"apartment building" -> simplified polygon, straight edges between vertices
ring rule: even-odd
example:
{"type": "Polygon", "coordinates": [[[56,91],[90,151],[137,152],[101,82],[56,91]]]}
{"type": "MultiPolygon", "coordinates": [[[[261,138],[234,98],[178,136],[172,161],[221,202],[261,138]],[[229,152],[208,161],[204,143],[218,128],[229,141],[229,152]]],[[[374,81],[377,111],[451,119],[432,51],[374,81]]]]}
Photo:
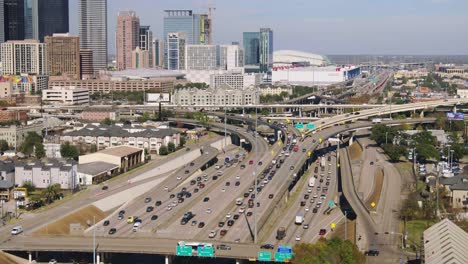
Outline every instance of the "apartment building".
{"type": "Polygon", "coordinates": [[[15,184],[21,186],[28,182],[34,184],[37,188],[42,189],[54,184],[60,184],[61,189],[73,190],[78,186],[77,173],[77,162],[71,160],[67,161],[49,160],[51,161],[44,162],[37,160],[30,162],[17,162],[15,165],[15,184]]]}
{"type": "Polygon", "coordinates": [[[44,123],[35,123],[30,125],[16,125],[4,126],[0,126],[0,140],[6,140],[10,147],[18,149],[24,141],[27,136],[28,132],[35,132],[41,135],[44,127],[44,123]]]}

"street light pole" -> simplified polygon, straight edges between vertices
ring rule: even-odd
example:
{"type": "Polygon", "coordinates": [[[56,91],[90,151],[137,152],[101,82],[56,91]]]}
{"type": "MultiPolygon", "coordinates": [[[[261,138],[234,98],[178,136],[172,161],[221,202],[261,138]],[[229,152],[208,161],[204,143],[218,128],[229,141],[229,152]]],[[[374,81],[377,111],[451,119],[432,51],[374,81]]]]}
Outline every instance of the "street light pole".
{"type": "Polygon", "coordinates": [[[93,264],[96,264],[96,233],[95,220],[95,216],[93,216],[93,264]]]}
{"type": "MultiPolygon", "coordinates": [[[[257,209],[256,211],[257,205],[257,198],[258,194],[257,189],[257,173],[259,160],[258,159],[258,116],[257,118],[258,110],[256,106],[255,109],[255,151],[254,166],[255,166],[253,174],[254,174],[255,189],[254,191],[255,195],[254,202],[254,244],[257,244],[257,209]]],[[[258,88],[257,87],[257,91],[256,94],[258,92],[258,88]]]]}

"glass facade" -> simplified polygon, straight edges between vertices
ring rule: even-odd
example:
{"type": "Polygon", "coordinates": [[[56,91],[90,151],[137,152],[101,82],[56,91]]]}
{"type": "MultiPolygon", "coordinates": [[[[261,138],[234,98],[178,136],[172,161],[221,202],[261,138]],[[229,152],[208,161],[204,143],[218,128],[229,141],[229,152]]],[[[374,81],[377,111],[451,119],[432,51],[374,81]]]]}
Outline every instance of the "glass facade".
{"type": "Polygon", "coordinates": [[[273,31],[269,28],[261,28],[260,31],[260,46],[259,50],[260,64],[260,71],[262,72],[266,72],[271,71],[271,70],[273,63],[273,31]]]}
{"type": "MultiPolygon", "coordinates": [[[[32,37],[43,43],[45,36],[51,36],[55,33],[65,33],[69,32],[69,0],[32,0],[32,24],[31,22],[32,30],[32,37]]],[[[29,33],[29,29],[26,29],[26,32],[29,33]]]]}
{"type": "Polygon", "coordinates": [[[25,24],[24,11],[24,0],[4,0],[4,21],[4,41],[13,40],[23,40],[25,37],[25,27],[24,22],[25,24]]]}
{"type": "Polygon", "coordinates": [[[258,32],[244,32],[243,35],[244,60],[244,65],[258,65],[259,63],[259,49],[260,33],[258,32]]]}

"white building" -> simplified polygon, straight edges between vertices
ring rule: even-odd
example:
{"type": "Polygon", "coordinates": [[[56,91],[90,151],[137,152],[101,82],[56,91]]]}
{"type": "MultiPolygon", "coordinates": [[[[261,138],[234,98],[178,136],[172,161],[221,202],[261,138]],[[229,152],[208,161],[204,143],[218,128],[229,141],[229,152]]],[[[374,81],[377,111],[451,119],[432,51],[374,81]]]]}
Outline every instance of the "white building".
{"type": "Polygon", "coordinates": [[[89,104],[89,92],[87,89],[74,87],[75,86],[70,86],[62,87],[64,86],[57,87],[59,86],[54,86],[49,89],[42,90],[42,100],[49,103],[76,104],[89,104]]]}
{"type": "Polygon", "coordinates": [[[457,91],[457,95],[461,98],[468,98],[468,88],[458,88],[457,91]]]}
{"type": "Polygon", "coordinates": [[[0,57],[3,69],[3,74],[14,75],[27,74],[48,75],[47,54],[46,44],[41,43],[37,40],[13,40],[15,41],[10,41],[0,44],[0,57]]]}
{"type": "Polygon", "coordinates": [[[67,189],[72,190],[76,188],[78,183],[77,178],[77,163],[74,161],[61,162],[56,160],[54,160],[44,163],[40,161],[28,162],[19,162],[15,164],[15,184],[21,186],[28,182],[34,184],[38,188],[43,189],[54,184],[60,184],[61,189],[67,189]]]}
{"type": "Polygon", "coordinates": [[[47,159],[48,158],[62,158],[60,150],[61,149],[61,145],[60,144],[50,143],[43,143],[47,159]]]}
{"type": "Polygon", "coordinates": [[[285,66],[283,67],[274,67],[272,73],[272,83],[282,83],[286,84],[310,86],[319,85],[326,85],[343,82],[354,78],[359,75],[361,71],[359,67],[346,67],[344,68],[332,66],[326,67],[305,67],[285,66]]]}
{"type": "Polygon", "coordinates": [[[181,70],[185,69],[185,55],[186,37],[183,32],[177,32],[173,33],[168,33],[166,46],[167,48],[167,59],[166,64],[168,70],[181,70]]]}
{"type": "Polygon", "coordinates": [[[210,76],[210,87],[214,88],[218,88],[222,85],[227,85],[234,89],[244,89],[251,86],[257,86],[261,84],[262,74],[256,74],[250,73],[252,74],[232,73],[227,73],[225,74],[214,74],[210,76]]]}
{"type": "Polygon", "coordinates": [[[187,45],[185,49],[185,68],[187,71],[198,70],[208,71],[209,70],[233,70],[241,68],[244,66],[243,59],[243,52],[242,48],[238,45],[187,45]]]}
{"type": "Polygon", "coordinates": [[[248,105],[257,104],[259,101],[259,97],[254,87],[249,88],[242,90],[231,89],[231,88],[226,86],[222,86],[216,89],[211,88],[204,90],[206,89],[189,88],[176,90],[174,94],[173,99],[174,104],[182,106],[202,105],[209,106],[231,106],[248,105]]]}

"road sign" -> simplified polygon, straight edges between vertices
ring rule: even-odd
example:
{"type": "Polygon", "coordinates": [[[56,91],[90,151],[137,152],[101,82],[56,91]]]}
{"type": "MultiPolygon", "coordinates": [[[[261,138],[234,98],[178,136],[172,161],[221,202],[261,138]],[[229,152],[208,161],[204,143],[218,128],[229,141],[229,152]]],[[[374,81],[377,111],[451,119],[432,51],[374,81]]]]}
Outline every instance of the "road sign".
{"type": "Polygon", "coordinates": [[[214,257],[214,248],[212,247],[199,247],[197,248],[198,256],[201,257],[214,257]]]}
{"type": "Polygon", "coordinates": [[[306,125],[306,129],[313,130],[311,129],[315,129],[315,125],[313,123],[309,123],[306,125]]]}
{"type": "Polygon", "coordinates": [[[271,261],[271,252],[258,252],[258,260],[261,261],[271,261]]]}
{"type": "Polygon", "coordinates": [[[372,202],[371,205],[373,207],[377,206],[376,205],[375,202],[372,202]]]}
{"type": "Polygon", "coordinates": [[[310,157],[312,153],[311,151],[308,151],[307,155],[309,156],[307,157],[310,157]]]}
{"type": "Polygon", "coordinates": [[[188,246],[176,246],[176,255],[179,256],[192,256],[192,247],[188,246]]]}
{"type": "Polygon", "coordinates": [[[335,206],[335,204],[333,200],[330,200],[328,203],[329,206],[331,207],[335,206]]]}
{"type": "Polygon", "coordinates": [[[277,251],[279,253],[283,253],[292,254],[292,247],[290,246],[278,246],[277,251]]]}
{"type": "Polygon", "coordinates": [[[337,226],[336,225],[335,223],[331,223],[330,227],[331,225],[331,229],[333,229],[337,226]]]}
{"type": "Polygon", "coordinates": [[[286,260],[288,260],[292,259],[292,254],[282,253],[280,253],[276,252],[274,256],[274,257],[275,262],[286,262],[286,260]]]}
{"type": "Polygon", "coordinates": [[[295,123],[295,128],[298,129],[303,129],[304,128],[304,124],[302,123],[297,123],[296,125],[295,123]]]}

